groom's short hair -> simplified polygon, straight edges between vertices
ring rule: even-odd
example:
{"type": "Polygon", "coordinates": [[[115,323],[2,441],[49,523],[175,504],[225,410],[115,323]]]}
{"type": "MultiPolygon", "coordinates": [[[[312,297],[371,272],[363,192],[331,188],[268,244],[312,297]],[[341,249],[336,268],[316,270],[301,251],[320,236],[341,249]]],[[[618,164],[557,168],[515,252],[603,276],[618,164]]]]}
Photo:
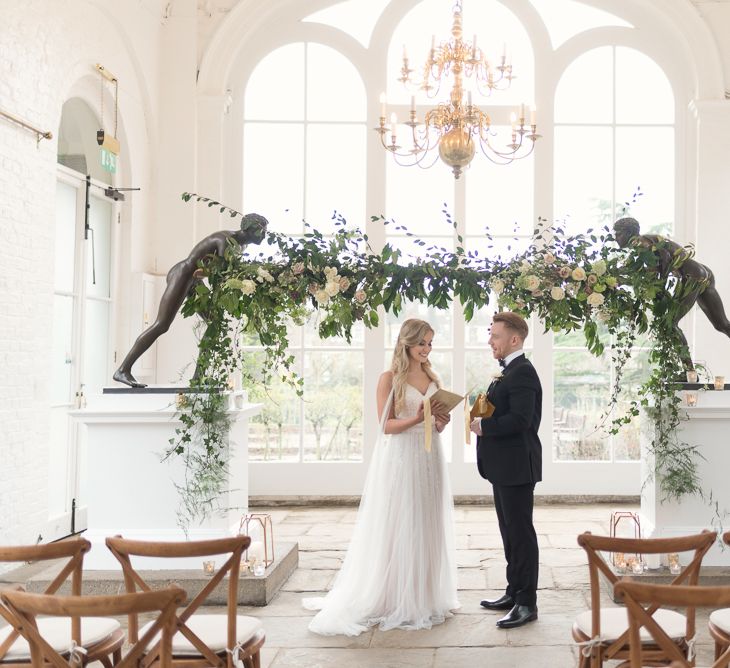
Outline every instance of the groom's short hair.
{"type": "Polygon", "coordinates": [[[527,337],[529,333],[529,328],[527,323],[523,317],[518,314],[513,312],[506,311],[497,313],[493,316],[493,323],[502,322],[505,327],[513,331],[524,341],[527,337]]]}

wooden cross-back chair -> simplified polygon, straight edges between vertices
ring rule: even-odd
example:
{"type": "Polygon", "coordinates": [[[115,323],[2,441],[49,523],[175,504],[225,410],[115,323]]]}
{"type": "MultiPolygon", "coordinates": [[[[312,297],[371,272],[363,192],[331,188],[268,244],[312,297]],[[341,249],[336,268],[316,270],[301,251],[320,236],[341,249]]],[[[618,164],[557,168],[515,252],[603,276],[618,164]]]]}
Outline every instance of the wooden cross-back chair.
{"type": "MultiPolygon", "coordinates": [[[[38,619],[39,628],[45,637],[61,651],[66,650],[72,641],[85,649],[84,662],[101,661],[106,668],[110,668],[120,659],[125,636],[118,621],[111,618],[96,618],[84,619],[77,616],[38,619]]],[[[67,559],[60,570],[43,592],[50,595],[56,593],[70,579],[70,594],[76,596],[82,594],[82,580],[83,558],[92,546],[88,540],[77,538],[43,545],[9,546],[0,546],[0,562],[23,563],[67,559]]],[[[4,606],[0,605],[0,615],[8,622],[8,626],[0,629],[0,667],[27,666],[31,660],[30,648],[27,641],[16,629],[14,614],[4,606]]]]}
{"type": "MultiPolygon", "coordinates": [[[[730,647],[730,607],[726,607],[712,612],[709,619],[709,631],[715,642],[715,658],[717,658],[730,647]]],[[[723,541],[726,545],[730,545],[730,531],[723,534],[723,541]]]]}
{"type": "MultiPolygon", "coordinates": [[[[613,590],[619,580],[601,553],[619,552],[626,554],[660,554],[694,552],[691,560],[672,581],[671,586],[697,585],[702,560],[716,538],[716,532],[705,531],[699,534],[681,537],[644,539],[601,536],[586,532],[578,536],[578,542],[587,554],[590,581],[591,608],[579,614],[574,621],[572,632],[574,640],[580,645],[578,668],[599,668],[605,660],[629,660],[629,628],[625,610],[621,607],[601,607],[600,575],[605,576],[613,590]]],[[[657,605],[651,607],[648,612],[676,643],[686,658],[695,632],[695,608],[689,605],[684,614],[671,610],[663,609],[657,605]]],[[[645,630],[642,634],[645,660],[657,663],[669,661],[662,648],[654,643],[649,633],[645,630]]]]}
{"type": "Polygon", "coordinates": [[[148,644],[156,642],[159,647],[158,658],[158,668],[171,668],[171,646],[177,607],[185,601],[185,591],[175,586],[153,592],[104,596],[59,596],[44,594],[33,594],[20,591],[4,591],[1,597],[5,606],[13,612],[18,629],[29,642],[33,668],[78,668],[85,663],[84,648],[71,647],[64,657],[50,642],[43,633],[38,615],[49,615],[53,618],[64,617],[78,617],[91,618],[101,616],[159,612],[158,616],[151,622],[142,638],[134,643],[125,656],[115,663],[115,668],[136,668],[148,644]]]}
{"type": "MultiPolygon", "coordinates": [[[[130,540],[118,536],[105,539],[107,546],[121,564],[127,592],[132,593],[138,588],[143,591],[150,591],[150,587],[131,564],[131,557],[166,557],[170,558],[207,557],[226,554],[230,555],[223,565],[181,613],[176,615],[176,631],[172,643],[173,665],[180,668],[201,668],[205,666],[213,666],[217,668],[233,668],[240,660],[248,668],[260,668],[260,649],[266,638],[260,621],[253,617],[237,615],[239,570],[243,552],[250,544],[249,536],[239,536],[210,540],[183,542],[161,542],[130,540]],[[221,582],[228,573],[227,615],[209,615],[197,613],[198,608],[221,582]]],[[[136,640],[138,632],[137,615],[129,615],[128,634],[131,641],[136,640]]],[[[157,648],[153,647],[142,662],[143,668],[153,663],[156,659],[157,648]]]]}
{"type": "MultiPolygon", "coordinates": [[[[683,668],[694,668],[694,651],[687,657],[677,644],[656,621],[650,611],[664,605],[687,607],[714,607],[730,605],[730,586],[679,586],[648,584],[626,581],[616,584],[615,593],[625,603],[629,624],[630,654],[630,668],[642,668],[647,662],[646,645],[640,639],[640,629],[645,628],[651,636],[654,642],[672,662],[672,666],[683,668]]],[[[716,656],[711,668],[725,668],[730,660],[730,646],[716,656]]]]}

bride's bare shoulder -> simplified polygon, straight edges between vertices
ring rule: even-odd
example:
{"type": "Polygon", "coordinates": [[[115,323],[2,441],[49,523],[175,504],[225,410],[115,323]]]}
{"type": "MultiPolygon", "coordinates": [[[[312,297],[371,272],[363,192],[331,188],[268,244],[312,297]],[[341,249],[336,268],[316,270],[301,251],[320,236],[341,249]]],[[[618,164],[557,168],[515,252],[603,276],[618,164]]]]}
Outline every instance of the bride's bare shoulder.
{"type": "Polygon", "coordinates": [[[393,372],[389,370],[382,373],[379,378],[378,385],[380,387],[384,387],[390,389],[393,384],[393,372]]]}

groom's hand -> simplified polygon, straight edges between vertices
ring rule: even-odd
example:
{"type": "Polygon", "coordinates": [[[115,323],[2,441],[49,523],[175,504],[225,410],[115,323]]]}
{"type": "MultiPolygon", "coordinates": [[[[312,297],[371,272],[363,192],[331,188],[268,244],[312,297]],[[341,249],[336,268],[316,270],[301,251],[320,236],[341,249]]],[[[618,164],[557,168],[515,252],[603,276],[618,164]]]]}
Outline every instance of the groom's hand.
{"type": "Polygon", "coordinates": [[[470,425],[470,431],[474,433],[478,436],[482,436],[481,418],[475,418],[470,425]]]}

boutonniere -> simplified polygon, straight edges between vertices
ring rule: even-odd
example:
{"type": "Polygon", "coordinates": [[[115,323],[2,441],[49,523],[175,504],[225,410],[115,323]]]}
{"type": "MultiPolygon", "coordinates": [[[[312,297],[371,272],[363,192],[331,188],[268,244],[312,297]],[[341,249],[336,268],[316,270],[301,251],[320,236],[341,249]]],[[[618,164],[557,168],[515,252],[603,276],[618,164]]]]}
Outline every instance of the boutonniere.
{"type": "Polygon", "coordinates": [[[494,384],[498,383],[499,381],[503,379],[504,375],[501,371],[494,374],[493,374],[491,383],[494,384]]]}

